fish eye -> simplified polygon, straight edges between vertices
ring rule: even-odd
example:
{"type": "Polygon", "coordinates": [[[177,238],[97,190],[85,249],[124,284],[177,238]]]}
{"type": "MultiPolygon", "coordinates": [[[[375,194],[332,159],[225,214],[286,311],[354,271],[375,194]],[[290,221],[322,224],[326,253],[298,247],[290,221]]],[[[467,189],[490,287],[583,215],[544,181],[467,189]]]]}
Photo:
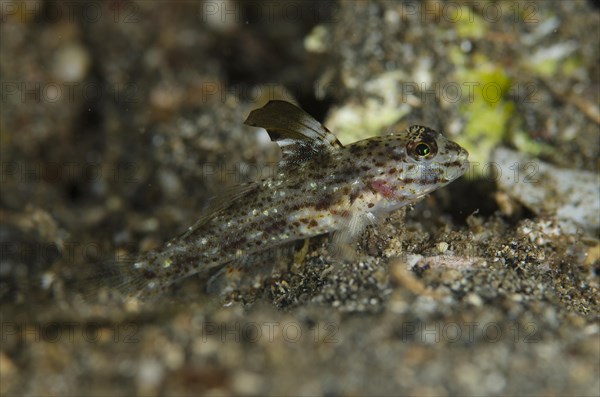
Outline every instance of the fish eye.
{"type": "Polygon", "coordinates": [[[426,143],[422,142],[418,144],[417,144],[415,148],[415,150],[416,154],[423,157],[426,156],[431,153],[431,149],[429,145],[426,143]]]}
{"type": "Polygon", "coordinates": [[[410,142],[407,148],[410,155],[417,160],[433,157],[437,152],[437,144],[433,141],[419,141],[415,142],[410,142]]]}

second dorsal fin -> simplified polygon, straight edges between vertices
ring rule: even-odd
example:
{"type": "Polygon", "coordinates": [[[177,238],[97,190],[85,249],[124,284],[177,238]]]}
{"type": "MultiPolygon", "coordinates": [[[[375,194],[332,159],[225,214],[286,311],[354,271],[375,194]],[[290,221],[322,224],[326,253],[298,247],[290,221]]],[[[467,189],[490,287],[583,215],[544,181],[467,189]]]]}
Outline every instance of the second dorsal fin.
{"type": "Polygon", "coordinates": [[[295,163],[303,161],[322,151],[332,151],[344,147],[329,130],[307,113],[289,102],[277,100],[271,100],[263,107],[252,111],[244,123],[247,125],[264,128],[268,133],[272,141],[278,144],[283,153],[282,162],[295,163]]]}

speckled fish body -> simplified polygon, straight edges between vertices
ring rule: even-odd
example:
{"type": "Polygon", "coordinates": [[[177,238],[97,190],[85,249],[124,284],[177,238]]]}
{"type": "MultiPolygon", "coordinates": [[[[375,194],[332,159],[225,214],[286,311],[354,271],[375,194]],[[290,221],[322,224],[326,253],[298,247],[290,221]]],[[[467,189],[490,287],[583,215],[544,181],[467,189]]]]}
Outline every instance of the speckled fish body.
{"type": "Polygon", "coordinates": [[[193,274],[212,271],[292,241],[335,231],[347,240],[359,235],[366,225],[403,206],[414,203],[429,193],[449,183],[465,173],[468,166],[466,151],[437,132],[423,126],[412,126],[408,130],[360,141],[344,147],[331,132],[303,111],[288,102],[271,101],[266,106],[251,113],[245,123],[266,129],[272,140],[278,143],[282,151],[282,158],[274,177],[244,185],[190,228],[184,235],[169,242],[162,250],[145,255],[136,262],[130,272],[133,294],[142,296],[164,289],[175,281],[193,274]]]}

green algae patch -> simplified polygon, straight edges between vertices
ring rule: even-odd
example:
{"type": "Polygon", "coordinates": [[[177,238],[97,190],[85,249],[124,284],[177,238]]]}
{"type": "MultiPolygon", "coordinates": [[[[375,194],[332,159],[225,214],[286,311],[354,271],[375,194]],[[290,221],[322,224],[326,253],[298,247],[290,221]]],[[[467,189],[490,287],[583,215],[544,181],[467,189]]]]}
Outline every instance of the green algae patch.
{"type": "Polygon", "coordinates": [[[489,161],[489,157],[491,152],[494,147],[498,146],[505,136],[506,127],[509,120],[514,113],[514,104],[503,102],[496,105],[490,105],[481,101],[475,101],[474,103],[463,107],[461,110],[469,120],[464,130],[463,140],[459,140],[460,144],[470,153],[470,161],[472,165],[472,172],[467,175],[474,177],[480,177],[488,171],[486,165],[489,161]]]}
{"type": "Polygon", "coordinates": [[[488,29],[486,21],[466,6],[460,6],[458,9],[449,9],[448,18],[453,21],[456,21],[456,29],[457,35],[461,38],[479,39],[484,37],[488,29]]]}
{"type": "Polygon", "coordinates": [[[582,70],[584,63],[580,56],[572,56],[565,60],[562,65],[561,70],[562,74],[567,77],[574,76],[578,71],[582,70]]]}
{"type": "Polygon", "coordinates": [[[555,78],[559,71],[564,72],[576,69],[579,63],[576,58],[572,57],[573,52],[579,47],[574,41],[561,42],[548,47],[540,48],[524,61],[524,67],[537,75],[548,78],[555,78]],[[565,71],[565,64],[568,64],[565,71]]]}
{"type": "Polygon", "coordinates": [[[477,69],[462,69],[457,72],[461,84],[470,88],[466,93],[464,100],[459,109],[466,122],[463,132],[457,140],[470,154],[469,159],[472,165],[472,171],[467,176],[475,178],[485,176],[489,170],[488,164],[490,160],[491,151],[503,142],[510,142],[521,151],[532,155],[551,154],[554,150],[548,145],[534,140],[521,128],[522,122],[521,117],[517,114],[515,102],[511,99],[510,94],[513,84],[512,80],[502,68],[481,60],[476,63],[484,65],[477,69]]]}
{"type": "Polygon", "coordinates": [[[486,169],[485,165],[489,161],[491,150],[507,137],[508,124],[515,115],[515,103],[507,97],[513,80],[501,68],[485,61],[482,56],[476,63],[484,66],[477,68],[468,68],[457,70],[457,81],[468,89],[459,110],[466,121],[462,136],[456,140],[470,152],[470,160],[473,165],[472,171],[468,176],[475,177],[482,176],[486,169]]]}
{"type": "Polygon", "coordinates": [[[544,155],[547,156],[553,156],[557,154],[556,149],[551,145],[543,142],[537,141],[530,136],[527,132],[521,129],[517,129],[511,134],[510,141],[520,152],[531,155],[536,156],[544,155]]]}

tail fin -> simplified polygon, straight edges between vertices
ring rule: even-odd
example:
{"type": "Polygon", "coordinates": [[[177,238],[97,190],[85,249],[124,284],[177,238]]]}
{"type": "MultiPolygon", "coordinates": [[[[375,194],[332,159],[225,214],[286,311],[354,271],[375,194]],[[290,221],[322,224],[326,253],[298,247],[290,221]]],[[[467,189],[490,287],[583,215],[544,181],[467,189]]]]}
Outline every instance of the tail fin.
{"type": "Polygon", "coordinates": [[[134,298],[145,300],[151,299],[158,296],[163,290],[156,288],[150,289],[147,282],[139,273],[135,267],[138,258],[122,258],[118,260],[107,260],[94,263],[90,263],[77,274],[75,281],[74,290],[86,300],[92,302],[100,300],[114,299],[122,301],[134,298]]]}

